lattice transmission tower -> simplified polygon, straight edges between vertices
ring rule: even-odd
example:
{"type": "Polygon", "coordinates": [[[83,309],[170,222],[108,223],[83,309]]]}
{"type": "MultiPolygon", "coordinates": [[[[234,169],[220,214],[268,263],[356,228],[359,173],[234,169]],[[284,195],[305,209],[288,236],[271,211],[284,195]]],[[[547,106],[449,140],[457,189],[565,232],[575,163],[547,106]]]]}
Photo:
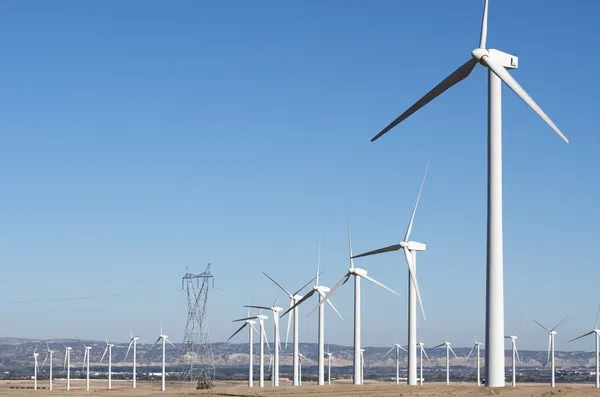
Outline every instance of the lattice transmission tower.
{"type": "Polygon", "coordinates": [[[197,388],[208,388],[213,385],[215,374],[215,368],[207,317],[208,290],[214,287],[214,278],[210,271],[210,262],[204,272],[197,274],[192,273],[188,266],[182,280],[182,290],[187,291],[188,313],[182,348],[182,363],[184,367],[180,375],[181,382],[197,382],[197,388]]]}

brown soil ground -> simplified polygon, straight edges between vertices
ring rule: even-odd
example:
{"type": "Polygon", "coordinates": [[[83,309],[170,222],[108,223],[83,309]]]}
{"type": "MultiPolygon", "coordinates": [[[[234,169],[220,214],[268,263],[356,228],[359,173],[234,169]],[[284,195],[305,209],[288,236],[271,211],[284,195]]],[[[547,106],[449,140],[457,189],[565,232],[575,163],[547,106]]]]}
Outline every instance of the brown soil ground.
{"type": "MultiPolygon", "coordinates": [[[[592,384],[559,384],[555,389],[551,389],[549,385],[533,384],[522,384],[515,388],[509,387],[498,389],[479,388],[472,384],[463,384],[459,383],[448,386],[444,384],[432,383],[416,387],[377,382],[370,382],[360,386],[354,386],[347,381],[337,381],[330,386],[319,387],[314,384],[304,384],[300,387],[291,387],[287,382],[283,387],[273,388],[269,385],[263,389],[256,387],[249,389],[244,382],[218,382],[215,388],[211,390],[194,390],[190,384],[182,387],[177,383],[167,383],[167,393],[160,393],[159,388],[161,384],[140,382],[136,390],[131,389],[131,383],[122,381],[113,381],[113,390],[106,390],[106,381],[95,380],[91,382],[91,392],[85,392],[85,381],[77,380],[72,381],[71,391],[66,392],[64,380],[55,380],[53,392],[43,389],[33,391],[31,381],[6,381],[0,382],[0,396],[129,396],[136,397],[158,395],[176,395],[183,396],[202,395],[225,396],[324,396],[331,397],[354,396],[402,396],[435,397],[440,396],[463,397],[497,395],[509,397],[596,396],[600,396],[600,390],[594,389],[592,384]]],[[[40,388],[48,385],[41,382],[40,388]]]]}

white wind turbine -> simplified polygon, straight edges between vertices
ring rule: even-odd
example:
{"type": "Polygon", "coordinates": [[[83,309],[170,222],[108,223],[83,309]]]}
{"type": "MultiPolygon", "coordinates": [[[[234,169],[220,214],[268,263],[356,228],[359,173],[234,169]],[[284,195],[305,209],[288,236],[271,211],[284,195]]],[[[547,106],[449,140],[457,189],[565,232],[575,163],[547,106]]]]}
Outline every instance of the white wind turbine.
{"type": "Polygon", "coordinates": [[[37,383],[38,365],[38,359],[39,353],[37,353],[37,344],[36,344],[33,355],[34,359],[34,390],[37,390],[37,383]]]}
{"type": "Polygon", "coordinates": [[[400,350],[407,352],[407,349],[406,349],[396,342],[391,349],[386,352],[383,356],[384,357],[386,356],[393,351],[396,350],[396,385],[399,385],[399,370],[400,354],[400,350]]]}
{"type": "Polygon", "coordinates": [[[342,278],[319,303],[317,307],[313,308],[309,315],[319,307],[323,305],[324,302],[329,300],[334,293],[350,279],[354,275],[354,347],[353,370],[353,384],[358,385],[362,384],[361,367],[361,304],[361,298],[360,279],[362,278],[375,284],[389,291],[394,294],[399,296],[399,294],[383,284],[368,276],[367,270],[354,267],[352,251],[352,245],[349,220],[347,218],[348,228],[349,256],[350,268],[342,278]]]}
{"type": "Polygon", "coordinates": [[[249,374],[248,387],[253,387],[253,335],[252,331],[259,332],[255,329],[254,325],[256,321],[248,319],[231,335],[227,341],[231,340],[234,336],[244,329],[247,325],[249,332],[249,374]]]}
{"type": "Polygon", "coordinates": [[[477,341],[476,337],[474,336],[475,343],[472,349],[467,356],[464,361],[465,364],[475,350],[476,354],[477,376],[477,386],[481,385],[480,361],[480,347],[484,344],[482,343],[477,341]]]}
{"type": "Polygon", "coordinates": [[[450,384],[450,351],[456,357],[454,358],[458,358],[457,356],[451,347],[451,343],[446,340],[446,341],[432,348],[435,349],[444,346],[446,347],[446,385],[450,384]]]}
{"type": "Polygon", "coordinates": [[[310,359],[303,355],[304,354],[299,353],[299,374],[300,386],[302,382],[302,359],[306,360],[307,361],[314,362],[314,361],[310,359]]]}
{"type": "Polygon", "coordinates": [[[549,330],[533,318],[533,321],[546,331],[548,334],[548,358],[547,363],[550,362],[551,366],[551,387],[554,388],[555,386],[555,335],[558,333],[554,330],[568,317],[566,316],[553,328],[549,330]]]}
{"type": "Polygon", "coordinates": [[[112,388],[112,349],[115,345],[109,343],[106,337],[105,336],[106,343],[106,347],[104,351],[99,364],[102,364],[103,360],[106,355],[107,351],[108,353],[108,389],[111,390],[112,388]]]}
{"type": "Polygon", "coordinates": [[[243,307],[252,308],[263,310],[271,310],[273,315],[274,331],[274,335],[273,339],[274,343],[274,356],[271,357],[273,362],[268,365],[272,366],[270,369],[272,377],[272,385],[278,388],[279,384],[279,355],[280,347],[279,324],[279,313],[284,309],[277,306],[278,300],[277,298],[273,306],[269,307],[265,306],[251,305],[246,305],[243,307]]]}
{"type": "Polygon", "coordinates": [[[90,383],[90,363],[89,365],[91,346],[90,346],[85,345],[82,341],[82,345],[84,346],[84,355],[83,359],[82,372],[86,369],[86,365],[87,365],[86,378],[86,391],[89,391],[90,383]]]}
{"type": "Polygon", "coordinates": [[[430,361],[424,348],[424,344],[423,342],[419,342],[418,345],[420,348],[420,377],[419,382],[420,380],[420,385],[423,385],[423,356],[424,354],[428,361],[430,361]]]}
{"type": "Polygon", "coordinates": [[[510,339],[511,340],[512,352],[512,387],[516,387],[516,361],[520,361],[520,360],[516,344],[516,340],[519,338],[513,333],[513,335],[507,336],[505,336],[506,339],[510,339]]]}
{"type": "MultiPolygon", "coordinates": [[[[299,330],[298,326],[299,312],[297,306],[293,311],[294,326],[293,335],[294,339],[293,350],[293,386],[300,386],[299,375],[299,330]]],[[[303,298],[304,296],[298,295],[303,289],[315,280],[315,278],[313,278],[293,294],[288,291],[267,274],[264,272],[262,273],[282,290],[286,293],[290,299],[289,307],[293,306],[303,298]]],[[[289,333],[292,318],[291,315],[288,319],[288,324],[286,334],[286,339],[285,348],[287,348],[289,333]]]]}
{"type": "Polygon", "coordinates": [[[332,353],[329,351],[329,347],[328,345],[328,349],[326,353],[325,354],[326,359],[327,357],[328,363],[328,385],[331,385],[331,362],[332,360],[335,361],[335,358],[334,358],[332,353]]]}
{"type": "Polygon", "coordinates": [[[53,370],[52,363],[52,358],[54,351],[52,351],[49,347],[49,346],[46,340],[47,349],[47,353],[45,358],[42,364],[41,368],[43,368],[48,358],[49,358],[49,388],[50,392],[53,388],[52,387],[52,380],[53,382],[52,375],[53,377],[52,370],[53,370]]]}
{"type": "Polygon", "coordinates": [[[426,251],[426,244],[410,241],[410,237],[416,212],[429,166],[428,164],[424,174],[404,239],[400,243],[358,255],[353,257],[356,258],[368,256],[388,252],[402,250],[403,248],[409,275],[408,280],[408,374],[407,378],[408,385],[417,385],[417,326],[416,299],[418,298],[423,317],[425,320],[425,314],[420,292],[416,276],[416,257],[417,251],[426,251]]]}
{"type": "Polygon", "coordinates": [[[66,366],[67,376],[66,383],[67,381],[66,387],[67,391],[70,391],[70,355],[72,348],[65,345],[65,358],[63,368],[64,370],[66,366]]]}
{"type": "Polygon", "coordinates": [[[260,336],[260,345],[259,368],[259,387],[264,387],[264,344],[266,341],[268,349],[270,349],[268,341],[266,337],[266,333],[264,327],[264,321],[269,318],[262,314],[262,308],[258,315],[234,320],[236,322],[244,321],[244,322],[256,320],[259,322],[260,330],[259,332],[260,336]]]}
{"type": "Polygon", "coordinates": [[[163,333],[162,325],[161,324],[160,334],[155,343],[151,347],[146,354],[151,351],[154,346],[160,341],[162,341],[162,370],[161,387],[161,391],[164,392],[166,391],[165,378],[166,380],[166,343],[169,343],[171,346],[176,347],[169,339],[168,341],[168,336],[163,333]]]}
{"type": "Polygon", "coordinates": [[[487,387],[501,387],[505,386],[504,349],[504,305],[503,282],[503,237],[502,214],[502,149],[501,96],[502,81],[545,121],[568,144],[567,139],[551,120],[509,73],[506,69],[516,69],[518,65],[518,57],[493,49],[486,48],[488,9],[488,0],[485,0],[479,47],[472,51],[470,60],[461,66],[370,140],[374,141],[454,85],[466,78],[478,63],[488,68],[488,218],[487,241],[486,339],[485,366],[487,387]]]}
{"type": "MultiPolygon", "coordinates": [[[[325,338],[324,327],[324,306],[319,306],[318,333],[318,385],[325,385],[324,374],[324,370],[325,362],[324,364],[325,353],[324,342],[325,338]]],[[[281,318],[317,293],[320,303],[331,289],[325,286],[319,285],[320,259],[321,244],[319,244],[317,263],[317,268],[315,280],[315,284],[311,290],[301,299],[281,315],[281,318]]],[[[343,320],[344,319],[329,299],[327,302],[339,317],[343,320]]]]}
{"type": "Polygon", "coordinates": [[[128,355],[129,351],[133,345],[133,355],[132,384],[132,388],[135,389],[136,387],[137,374],[136,372],[137,360],[137,342],[140,338],[138,336],[134,336],[130,330],[130,340],[129,344],[124,360],[124,362],[126,362],[128,355]]]}
{"type": "Polygon", "coordinates": [[[592,334],[595,334],[595,353],[596,369],[595,373],[596,377],[595,387],[600,389],[600,330],[598,327],[598,322],[600,318],[600,304],[597,313],[596,324],[594,329],[584,334],[569,341],[569,343],[592,334]]]}

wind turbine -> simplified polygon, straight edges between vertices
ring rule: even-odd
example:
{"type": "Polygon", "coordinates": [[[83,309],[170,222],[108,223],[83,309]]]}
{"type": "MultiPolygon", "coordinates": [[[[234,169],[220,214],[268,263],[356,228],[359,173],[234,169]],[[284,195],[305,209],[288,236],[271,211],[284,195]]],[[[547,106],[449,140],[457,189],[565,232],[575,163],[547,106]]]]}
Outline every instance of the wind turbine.
{"type": "Polygon", "coordinates": [[[456,357],[454,358],[458,358],[457,356],[451,347],[451,343],[446,340],[446,341],[432,348],[435,349],[444,346],[446,347],[446,385],[450,385],[450,351],[456,357]]]}
{"type": "Polygon", "coordinates": [[[135,389],[136,387],[136,365],[137,349],[136,349],[139,338],[138,336],[134,336],[130,330],[130,340],[129,344],[124,360],[125,363],[130,350],[133,345],[133,365],[132,388],[135,389]]]}
{"type": "Polygon", "coordinates": [[[90,381],[90,366],[89,362],[90,358],[90,354],[91,346],[87,346],[82,341],[82,345],[84,346],[84,355],[83,359],[82,372],[83,372],[87,364],[86,379],[86,391],[89,391],[90,381]]]}
{"type": "Polygon", "coordinates": [[[555,386],[555,335],[558,333],[554,330],[568,317],[564,317],[555,327],[549,330],[533,318],[533,321],[546,331],[548,334],[548,358],[547,362],[551,362],[551,387],[554,388],[555,386]]]}
{"type": "Polygon", "coordinates": [[[502,150],[501,95],[502,81],[545,121],[567,144],[567,139],[551,120],[509,73],[506,69],[516,69],[518,65],[518,57],[493,49],[486,48],[488,9],[488,0],[485,0],[479,46],[471,52],[471,58],[414,104],[374,137],[371,142],[377,139],[444,92],[467,77],[478,63],[488,68],[488,207],[486,297],[486,346],[485,357],[486,387],[501,387],[505,386],[504,349],[504,305],[503,282],[503,237],[502,214],[502,150]]]}
{"type": "MultiPolygon", "coordinates": [[[[324,327],[324,317],[325,311],[323,306],[319,306],[318,333],[318,385],[324,385],[324,363],[325,353],[324,342],[325,338],[324,327]]],[[[324,299],[325,295],[330,292],[330,288],[319,284],[320,262],[321,242],[319,246],[317,262],[317,268],[315,280],[315,284],[311,290],[301,299],[280,316],[282,317],[313,296],[317,294],[320,302],[324,299]]],[[[330,306],[342,320],[344,319],[329,299],[327,302],[330,306]]]]}
{"type": "MultiPolygon", "coordinates": [[[[231,340],[233,337],[241,331],[247,326],[249,327],[249,374],[248,387],[253,387],[253,335],[252,331],[259,332],[255,329],[254,325],[256,321],[248,319],[229,337],[227,341],[231,340]]],[[[238,320],[233,320],[236,321],[238,320]]]]}
{"type": "Polygon", "coordinates": [[[477,341],[476,337],[474,336],[475,343],[472,349],[467,356],[464,361],[466,363],[474,351],[476,352],[477,374],[477,385],[480,386],[481,384],[480,363],[480,346],[484,344],[482,343],[477,341]]]}
{"type": "Polygon", "coordinates": [[[399,296],[399,294],[376,280],[368,276],[367,270],[354,267],[352,251],[352,245],[349,221],[347,218],[348,228],[349,254],[350,268],[342,278],[319,303],[309,314],[316,310],[318,307],[322,306],[324,302],[329,300],[334,293],[350,279],[354,275],[354,347],[353,370],[353,384],[358,385],[362,384],[361,369],[361,356],[360,352],[361,348],[361,298],[360,279],[362,278],[375,284],[389,291],[394,294],[399,296]]]}
{"type": "Polygon", "coordinates": [[[162,325],[161,324],[160,334],[155,343],[151,347],[146,354],[160,341],[162,341],[162,372],[161,389],[162,393],[166,391],[165,381],[166,377],[166,343],[169,343],[171,346],[176,347],[169,339],[168,341],[168,336],[163,333],[162,325]]]}
{"type": "Polygon", "coordinates": [[[424,354],[428,361],[430,361],[424,348],[424,344],[423,342],[419,342],[418,345],[420,348],[420,379],[419,379],[421,387],[423,384],[423,356],[424,354]]]}
{"type": "Polygon", "coordinates": [[[569,343],[592,334],[595,334],[595,350],[596,372],[595,370],[596,380],[595,387],[600,389],[600,330],[598,327],[598,323],[600,316],[600,306],[599,304],[597,315],[596,324],[594,329],[584,334],[569,341],[569,343]]]}
{"type": "Polygon", "coordinates": [[[51,392],[52,388],[52,380],[53,382],[52,375],[53,368],[52,365],[52,358],[54,351],[52,351],[49,347],[49,346],[46,340],[47,349],[47,353],[45,358],[42,364],[41,369],[45,364],[47,359],[49,358],[49,389],[51,392]]]}
{"type": "Polygon", "coordinates": [[[244,322],[256,320],[259,322],[260,330],[260,345],[259,368],[259,387],[264,387],[264,346],[265,340],[269,349],[270,349],[264,328],[264,321],[269,318],[262,314],[262,308],[258,315],[234,320],[236,322],[244,321],[244,322]]]}
{"type": "Polygon", "coordinates": [[[328,349],[325,355],[328,361],[328,385],[331,385],[331,362],[332,360],[335,361],[335,358],[334,358],[332,353],[329,350],[329,346],[328,344],[328,349]]]}
{"type": "Polygon", "coordinates": [[[300,384],[301,386],[302,378],[302,359],[303,359],[307,361],[314,362],[314,361],[310,359],[303,355],[304,354],[299,353],[299,370],[300,384]]]}
{"type": "MultiPolygon", "coordinates": [[[[293,335],[294,339],[293,350],[293,386],[300,386],[299,375],[299,333],[298,324],[299,314],[297,306],[293,311],[294,326],[293,335]]],[[[294,293],[293,294],[284,288],[267,274],[264,272],[262,273],[283,291],[287,294],[290,299],[289,307],[293,306],[303,298],[299,293],[317,278],[313,278],[294,293]]],[[[287,348],[289,333],[292,318],[291,315],[288,319],[288,324],[286,334],[286,339],[285,348],[287,348]]]]}
{"type": "Polygon", "coordinates": [[[244,307],[257,309],[264,310],[271,310],[273,315],[274,331],[274,353],[272,366],[271,370],[272,372],[272,385],[278,388],[279,384],[279,352],[280,348],[279,325],[279,313],[284,309],[277,306],[278,298],[273,306],[269,307],[265,306],[249,305],[245,305],[244,307]]]}
{"type": "Polygon", "coordinates": [[[510,339],[511,340],[512,352],[512,387],[516,387],[516,361],[520,360],[518,352],[516,345],[516,341],[518,338],[513,331],[513,335],[507,336],[505,336],[506,339],[510,339]]]}
{"type": "Polygon", "coordinates": [[[396,251],[403,249],[409,274],[408,281],[408,374],[407,378],[408,385],[417,385],[417,327],[416,298],[418,298],[423,317],[425,320],[425,314],[420,292],[416,276],[416,257],[417,251],[426,251],[426,244],[410,241],[410,237],[416,212],[429,166],[428,164],[424,174],[410,220],[404,238],[400,243],[358,255],[353,257],[356,258],[379,254],[382,253],[396,251]]]}
{"type": "Polygon", "coordinates": [[[391,349],[386,352],[383,356],[384,357],[391,353],[395,348],[396,352],[396,385],[399,385],[399,368],[400,354],[400,350],[407,352],[407,350],[396,342],[391,349]]]}
{"type": "Polygon", "coordinates": [[[108,352],[108,390],[112,390],[112,349],[115,345],[109,343],[106,337],[105,336],[106,343],[106,347],[100,361],[100,365],[102,362],[107,352],[108,352]]]}
{"type": "Polygon", "coordinates": [[[67,391],[70,391],[70,355],[72,348],[65,345],[65,358],[63,368],[63,370],[66,366],[67,374],[67,383],[66,387],[67,391]]]}
{"type": "Polygon", "coordinates": [[[38,364],[38,359],[39,353],[37,353],[37,344],[36,344],[33,355],[34,359],[34,390],[37,390],[37,382],[38,364]]]}

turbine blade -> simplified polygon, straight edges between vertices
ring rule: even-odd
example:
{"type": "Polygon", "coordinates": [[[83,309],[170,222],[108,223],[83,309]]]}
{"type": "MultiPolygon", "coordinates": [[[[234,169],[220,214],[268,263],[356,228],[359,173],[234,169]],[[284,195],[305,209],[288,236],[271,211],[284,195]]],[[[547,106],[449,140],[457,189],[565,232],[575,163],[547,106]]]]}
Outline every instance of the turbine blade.
{"type": "Polygon", "coordinates": [[[291,293],[284,288],[272,278],[267,274],[265,272],[261,272],[268,278],[282,290],[289,296],[294,296],[291,293]]]}
{"type": "Polygon", "coordinates": [[[101,364],[102,363],[105,356],[108,350],[108,345],[105,349],[103,354],[99,363],[101,364]]]}
{"type": "Polygon", "coordinates": [[[550,357],[551,345],[551,334],[549,334],[548,341],[548,348],[547,365],[550,361],[550,357]]]}
{"type": "Polygon", "coordinates": [[[318,291],[319,295],[325,300],[338,316],[343,320],[343,318],[339,312],[333,304],[330,299],[325,299],[325,295],[320,291],[318,291]]]}
{"type": "MultiPolygon", "coordinates": [[[[289,337],[289,333],[291,325],[292,317],[293,316],[288,316],[288,321],[286,333],[286,340],[284,349],[288,349],[287,348],[289,337]]],[[[294,301],[293,297],[290,297],[290,302],[289,307],[292,307],[294,303],[294,301]]]]}
{"type": "Polygon", "coordinates": [[[440,347],[445,346],[445,343],[442,343],[432,348],[433,349],[439,348],[440,347]]]}
{"type": "Polygon", "coordinates": [[[456,354],[452,348],[450,347],[452,346],[448,346],[449,350],[452,352],[455,357],[455,358],[459,359],[458,358],[456,354]]]}
{"type": "MultiPolygon", "coordinates": [[[[314,281],[315,281],[317,277],[314,277],[310,280],[294,293],[293,296],[297,295],[299,293],[306,287],[314,281]]],[[[323,272],[322,270],[319,274],[319,275],[323,274],[323,272]]]]}
{"type": "Polygon", "coordinates": [[[312,289],[311,291],[306,294],[303,298],[298,301],[293,305],[288,308],[285,312],[280,315],[280,318],[285,316],[288,313],[293,310],[302,303],[307,300],[315,293],[315,289],[312,289]]]}
{"type": "Polygon", "coordinates": [[[416,212],[420,199],[422,191],[428,171],[428,170],[430,163],[428,162],[420,187],[418,194],[417,199],[413,208],[413,210],[407,230],[405,236],[404,241],[408,243],[410,236],[412,230],[414,219],[416,212]]]}
{"type": "Polygon", "coordinates": [[[398,296],[400,296],[400,294],[399,294],[393,290],[381,283],[371,277],[367,275],[358,275],[361,277],[383,288],[398,296]]]}
{"type": "Polygon", "coordinates": [[[65,352],[65,356],[64,360],[63,369],[67,368],[66,367],[67,361],[67,356],[68,352],[66,348],[65,352]]]}
{"type": "Polygon", "coordinates": [[[598,322],[600,318],[600,305],[599,303],[597,314],[595,329],[598,329],[598,322]]]}
{"type": "Polygon", "coordinates": [[[267,349],[270,350],[270,346],[268,340],[267,335],[264,329],[264,322],[261,321],[261,328],[263,336],[267,346],[267,349]]]}
{"type": "Polygon", "coordinates": [[[126,362],[128,355],[128,354],[130,351],[131,347],[134,341],[132,336],[132,339],[131,339],[125,356],[123,362],[126,362]]]}
{"type": "Polygon", "coordinates": [[[517,361],[521,361],[519,355],[518,350],[516,344],[516,342],[514,346],[515,352],[515,356],[516,354],[517,361]]]}
{"type": "Polygon", "coordinates": [[[319,279],[320,265],[321,247],[322,237],[321,235],[319,242],[318,251],[317,266],[316,277],[315,286],[318,286],[319,284],[319,279]]]}
{"type": "Polygon", "coordinates": [[[420,290],[418,284],[417,279],[413,272],[414,266],[413,261],[412,252],[405,247],[404,252],[408,267],[411,280],[414,285],[415,289],[422,313],[424,319],[425,321],[426,317],[422,300],[420,290]]]}
{"type": "Polygon", "coordinates": [[[176,348],[176,346],[168,339],[166,339],[166,343],[167,342],[172,346],[176,348]]]}
{"type": "Polygon", "coordinates": [[[375,136],[371,139],[371,143],[376,140],[417,111],[450,88],[464,79],[470,74],[478,62],[473,58],[471,58],[440,83],[431,90],[424,96],[375,136]]]}
{"type": "Polygon", "coordinates": [[[351,259],[354,259],[362,257],[374,255],[387,252],[396,251],[402,248],[399,244],[395,244],[390,246],[375,250],[364,253],[351,257],[351,259]]]}
{"type": "Polygon", "coordinates": [[[346,207],[347,227],[348,238],[349,254],[350,268],[354,268],[353,260],[352,243],[350,226],[347,203],[346,202],[346,207]]]}
{"type": "Polygon", "coordinates": [[[242,321],[255,320],[259,318],[256,316],[249,316],[251,317],[242,318],[234,320],[231,321],[234,322],[238,322],[242,321]]]}
{"type": "Polygon", "coordinates": [[[548,333],[552,331],[549,330],[537,321],[538,320],[532,319],[533,321],[541,327],[547,332],[548,332],[548,333]]]}
{"type": "Polygon", "coordinates": [[[49,355],[49,352],[47,352],[47,353],[40,368],[40,370],[43,369],[44,366],[46,362],[49,355]]]}
{"type": "Polygon", "coordinates": [[[560,324],[566,320],[568,316],[565,316],[555,327],[550,330],[553,331],[560,325],[560,324]]]}
{"type": "Polygon", "coordinates": [[[401,346],[399,346],[399,350],[400,349],[404,351],[407,352],[409,351],[405,348],[401,346]]]}
{"type": "Polygon", "coordinates": [[[488,9],[488,0],[485,0],[483,15],[482,21],[482,25],[480,39],[479,48],[484,49],[486,48],[487,31],[488,9]]]}
{"type": "Polygon", "coordinates": [[[264,306],[246,305],[245,305],[242,307],[251,308],[265,310],[271,310],[271,307],[264,306]]]}
{"type": "Polygon", "coordinates": [[[579,339],[585,337],[594,333],[594,331],[590,331],[590,332],[584,334],[580,336],[575,338],[568,341],[569,343],[579,339]]]}
{"type": "MultiPolygon", "coordinates": [[[[237,329],[227,340],[228,341],[230,340],[245,327],[248,323],[245,323],[237,329]]],[[[153,344],[152,348],[154,346],[153,344]]],[[[156,342],[155,343],[156,345],[156,342]]]]}
{"type": "Polygon", "coordinates": [[[558,134],[567,144],[569,142],[566,137],[539,106],[535,102],[504,67],[488,56],[484,56],[481,60],[514,92],[558,134]]]}
{"type": "Polygon", "coordinates": [[[348,272],[340,280],[329,292],[327,295],[325,295],[324,299],[315,306],[307,315],[307,317],[309,316],[327,300],[329,300],[334,293],[343,285],[346,283],[352,274],[352,273],[348,272]]]}
{"type": "Polygon", "coordinates": [[[395,346],[393,347],[385,353],[382,357],[382,358],[386,356],[390,353],[395,349],[395,346]]]}
{"type": "Polygon", "coordinates": [[[428,362],[432,362],[431,361],[428,356],[425,349],[423,347],[422,349],[423,353],[428,361],[428,362]]]}
{"type": "Polygon", "coordinates": [[[473,352],[474,352],[476,346],[475,344],[469,353],[464,360],[463,363],[466,363],[470,357],[473,352]]]}

